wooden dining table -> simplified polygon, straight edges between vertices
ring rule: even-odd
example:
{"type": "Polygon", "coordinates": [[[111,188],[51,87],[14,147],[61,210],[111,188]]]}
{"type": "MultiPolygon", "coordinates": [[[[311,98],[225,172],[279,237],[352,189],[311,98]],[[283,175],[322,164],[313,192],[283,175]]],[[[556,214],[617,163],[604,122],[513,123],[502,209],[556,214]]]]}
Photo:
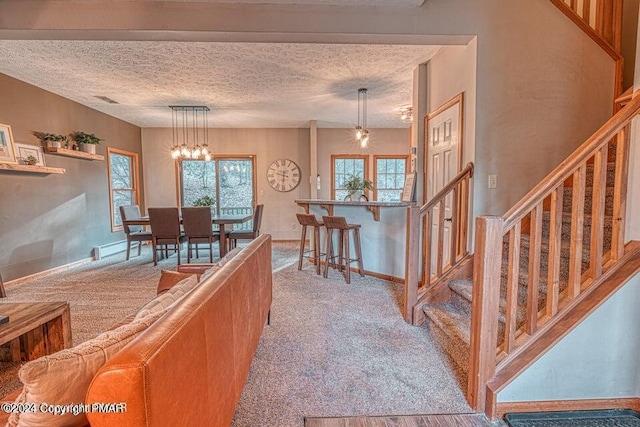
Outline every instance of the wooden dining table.
{"type": "MultiPolygon", "coordinates": [[[[220,234],[220,239],[219,243],[220,251],[220,257],[226,256],[226,243],[227,237],[225,231],[225,226],[227,225],[240,224],[248,221],[253,218],[253,214],[249,213],[245,213],[241,214],[232,214],[212,215],[212,224],[216,224],[219,226],[220,234]]],[[[150,226],[149,216],[144,216],[137,219],[122,220],[124,225],[137,225],[150,226]]]]}

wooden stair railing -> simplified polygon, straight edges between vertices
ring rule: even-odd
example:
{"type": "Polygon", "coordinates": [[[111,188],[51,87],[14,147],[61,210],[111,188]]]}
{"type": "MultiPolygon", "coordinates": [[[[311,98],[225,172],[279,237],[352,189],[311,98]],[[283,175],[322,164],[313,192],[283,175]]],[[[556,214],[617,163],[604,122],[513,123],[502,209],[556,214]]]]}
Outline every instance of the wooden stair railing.
{"type": "MultiPolygon", "coordinates": [[[[623,59],[621,52],[622,16],[623,6],[623,0],[584,0],[580,2],[576,0],[549,0],[556,6],[591,38],[615,61],[614,99],[622,93],[623,59]]],[[[614,111],[619,110],[619,105],[614,103],[614,111]]]]}
{"type": "Polygon", "coordinates": [[[408,323],[416,324],[417,320],[414,316],[415,309],[430,289],[438,285],[440,281],[447,273],[458,265],[469,254],[468,245],[468,230],[471,212],[469,203],[470,191],[470,180],[473,175],[474,165],[470,162],[444,187],[428,202],[421,207],[413,206],[409,207],[407,213],[407,243],[405,271],[404,318],[408,323]],[[445,247],[444,230],[445,220],[451,223],[448,247],[445,247]],[[445,204],[448,200],[451,204],[451,218],[445,218],[445,204]],[[435,244],[431,246],[433,229],[436,229],[435,244]],[[444,258],[445,250],[450,260],[445,264],[444,258]],[[434,217],[434,208],[438,208],[438,219],[434,217]],[[431,261],[435,261],[435,267],[432,272],[431,261]],[[437,219],[436,224],[432,221],[437,219]]]}
{"type": "Polygon", "coordinates": [[[494,413],[497,393],[552,345],[554,340],[542,336],[560,322],[565,322],[565,331],[582,320],[573,309],[623,264],[632,246],[625,246],[625,224],[631,120],[640,113],[640,97],[635,97],[502,217],[478,217],[476,221],[470,358],[467,397],[472,408],[490,415],[494,413]],[[564,188],[571,188],[571,203],[566,203],[570,216],[563,209],[564,188]],[[504,301],[504,327],[499,323],[500,300],[504,301]],[[590,214],[585,214],[586,193],[591,195],[590,214]],[[608,164],[614,164],[615,170],[607,185],[608,164]],[[523,263],[524,240],[528,241],[527,253],[528,263],[523,263]],[[605,206],[607,186],[614,205],[605,206]],[[521,269],[525,271],[526,282],[519,281],[521,269]],[[543,235],[543,220],[547,222],[547,236],[543,235]],[[611,226],[605,230],[605,217],[611,226]],[[583,260],[583,249],[589,255],[583,260]]]}

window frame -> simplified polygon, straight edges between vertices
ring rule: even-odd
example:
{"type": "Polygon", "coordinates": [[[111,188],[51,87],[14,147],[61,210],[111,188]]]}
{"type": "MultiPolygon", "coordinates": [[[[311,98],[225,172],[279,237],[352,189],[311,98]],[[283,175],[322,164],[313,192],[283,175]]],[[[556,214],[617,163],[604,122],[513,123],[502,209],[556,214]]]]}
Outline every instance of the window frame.
{"type": "MultiPolygon", "coordinates": [[[[364,179],[369,179],[369,155],[351,154],[332,154],[331,157],[331,200],[335,200],[336,185],[335,178],[335,161],[339,159],[362,159],[364,162],[364,179]]],[[[367,194],[369,190],[365,190],[365,194],[367,194]]]]}
{"type": "MultiPolygon", "coordinates": [[[[373,165],[374,171],[373,180],[374,184],[373,197],[373,201],[378,201],[378,188],[376,184],[378,176],[377,163],[378,159],[405,159],[405,175],[407,174],[409,169],[410,155],[395,155],[391,154],[387,155],[384,154],[380,155],[373,155],[373,165]]],[[[383,190],[388,190],[387,188],[383,190]]]]}
{"type": "Polygon", "coordinates": [[[134,197],[134,205],[140,205],[140,180],[139,175],[140,171],[139,162],[139,153],[133,152],[112,147],[107,147],[107,172],[109,193],[110,215],[111,231],[114,232],[122,231],[124,229],[123,225],[115,225],[115,213],[113,198],[114,191],[131,191],[134,197]],[[115,154],[125,156],[131,158],[131,180],[133,187],[131,188],[112,188],[111,154],[115,154]]]}
{"type": "MultiPolygon", "coordinates": [[[[252,208],[255,212],[255,208],[258,204],[257,181],[257,172],[256,168],[257,164],[257,156],[254,154],[215,154],[211,156],[211,161],[226,160],[250,160],[252,163],[252,184],[253,204],[252,208]]],[[[175,163],[176,177],[176,190],[177,206],[181,209],[183,205],[183,181],[182,164],[183,160],[192,161],[205,161],[201,159],[176,159],[175,163]]],[[[216,181],[216,210],[218,213],[220,209],[219,190],[219,179],[217,178],[216,181]]],[[[219,177],[218,171],[216,168],[216,176],[219,177]]]]}

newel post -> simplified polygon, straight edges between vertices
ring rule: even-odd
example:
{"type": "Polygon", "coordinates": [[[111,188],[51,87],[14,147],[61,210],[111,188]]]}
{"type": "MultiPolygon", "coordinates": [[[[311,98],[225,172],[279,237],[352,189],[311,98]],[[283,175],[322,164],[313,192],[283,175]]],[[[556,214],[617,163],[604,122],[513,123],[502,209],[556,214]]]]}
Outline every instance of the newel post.
{"type": "Polygon", "coordinates": [[[404,318],[407,323],[413,323],[413,306],[417,303],[418,291],[419,260],[420,222],[420,208],[416,206],[410,206],[407,208],[406,239],[405,270],[404,303],[404,318]]]}
{"type": "Polygon", "coordinates": [[[497,339],[502,255],[503,221],[502,217],[492,216],[481,216],[476,219],[475,249],[474,256],[471,334],[467,401],[476,412],[485,412],[486,392],[486,384],[491,380],[495,373],[496,363],[496,345],[497,339]]]}

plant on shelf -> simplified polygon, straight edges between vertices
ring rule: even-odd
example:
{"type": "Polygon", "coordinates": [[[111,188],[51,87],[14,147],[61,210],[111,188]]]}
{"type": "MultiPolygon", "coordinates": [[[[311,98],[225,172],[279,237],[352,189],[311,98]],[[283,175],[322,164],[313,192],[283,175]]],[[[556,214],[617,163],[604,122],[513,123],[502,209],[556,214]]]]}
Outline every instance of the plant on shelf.
{"type": "Polygon", "coordinates": [[[206,207],[214,205],[214,201],[210,196],[206,195],[194,201],[193,204],[194,207],[206,207]]]}
{"type": "Polygon", "coordinates": [[[359,201],[363,197],[368,200],[364,194],[363,194],[365,190],[374,190],[372,181],[362,178],[356,175],[352,175],[349,179],[343,183],[343,188],[349,192],[349,194],[346,199],[349,199],[353,201],[359,201]]]}
{"type": "Polygon", "coordinates": [[[73,141],[80,145],[80,149],[85,152],[92,154],[95,154],[95,146],[104,140],[100,138],[93,134],[89,134],[84,132],[78,131],[74,131],[69,135],[73,141]]]}
{"type": "Polygon", "coordinates": [[[37,158],[33,156],[29,156],[23,159],[23,160],[25,164],[33,166],[36,165],[37,161],[37,158]]]}
{"type": "Polygon", "coordinates": [[[54,134],[37,131],[33,131],[32,134],[35,136],[43,143],[48,147],[53,148],[62,148],[64,144],[68,144],[68,136],[64,135],[54,134]]]}

